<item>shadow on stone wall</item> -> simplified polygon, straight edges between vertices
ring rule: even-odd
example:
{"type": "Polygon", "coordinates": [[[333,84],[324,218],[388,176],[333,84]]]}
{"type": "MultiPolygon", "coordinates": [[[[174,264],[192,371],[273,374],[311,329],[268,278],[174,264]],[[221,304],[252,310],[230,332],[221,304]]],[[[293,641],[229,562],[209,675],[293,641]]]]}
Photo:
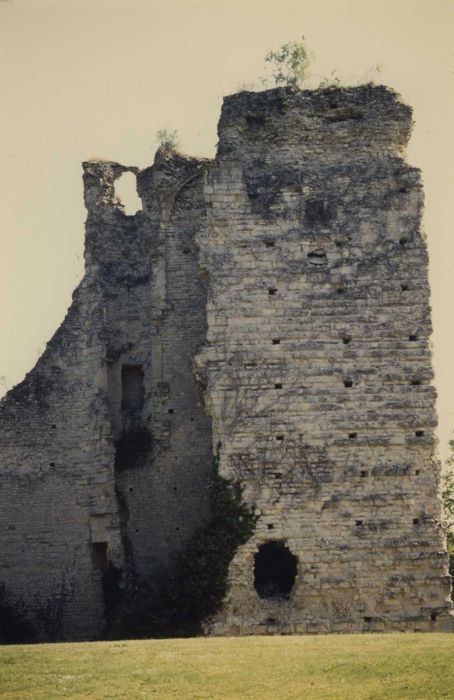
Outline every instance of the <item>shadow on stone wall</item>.
{"type": "Polygon", "coordinates": [[[206,525],[195,532],[177,563],[171,575],[138,579],[124,583],[123,572],[111,565],[103,576],[103,586],[107,626],[103,637],[109,639],[156,637],[185,637],[202,633],[202,623],[214,614],[220,607],[227,592],[227,582],[229,565],[238,547],[246,542],[254,531],[256,519],[252,511],[243,502],[240,488],[218,474],[218,462],[216,458],[209,484],[211,505],[211,518],[206,525]]]}

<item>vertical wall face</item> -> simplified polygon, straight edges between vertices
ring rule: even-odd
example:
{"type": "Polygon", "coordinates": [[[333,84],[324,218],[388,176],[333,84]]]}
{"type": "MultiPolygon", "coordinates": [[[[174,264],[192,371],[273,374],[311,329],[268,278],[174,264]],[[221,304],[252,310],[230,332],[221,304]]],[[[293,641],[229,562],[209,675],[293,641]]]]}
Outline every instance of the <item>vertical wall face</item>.
{"type": "Polygon", "coordinates": [[[193,239],[204,218],[201,172],[205,163],[175,156],[170,159],[158,154],[155,165],[139,175],[139,187],[145,207],[134,216],[126,216],[115,195],[115,180],[129,168],[110,162],[84,163],[85,202],[88,212],[86,227],[86,273],[65,320],[35,368],[3,400],[0,407],[0,500],[1,601],[18,608],[35,623],[43,638],[86,638],[101,634],[104,623],[102,575],[109,563],[124,571],[126,576],[165,574],[193,532],[210,515],[206,480],[212,464],[211,429],[192,370],[193,357],[206,338],[206,290],[197,270],[198,253],[193,239]]]}
{"type": "Polygon", "coordinates": [[[99,633],[102,627],[104,607],[101,584],[104,561],[95,551],[101,541],[110,560],[120,567],[123,559],[113,482],[113,450],[109,441],[110,429],[104,398],[105,389],[102,292],[93,278],[86,277],[76,292],[72,306],[62,326],[52,339],[37,365],[21,384],[8,393],[0,407],[0,477],[1,519],[0,536],[2,601],[21,611],[32,620],[43,638],[87,638],[99,633]]]}
{"type": "MultiPolygon", "coordinates": [[[[195,234],[204,223],[203,178],[204,162],[179,156],[168,157],[158,153],[155,165],[138,176],[139,191],[144,203],[144,211],[135,216],[135,233],[124,241],[124,250],[118,240],[112,252],[116,257],[106,279],[109,298],[107,307],[109,400],[116,450],[116,486],[120,504],[128,572],[143,575],[165,574],[193,532],[209,515],[207,480],[212,461],[210,424],[205,414],[202,395],[192,372],[192,359],[206,338],[206,290],[197,269],[198,253],[194,240],[195,234]]],[[[109,245],[112,249],[112,227],[109,227],[109,245]]]]}
{"type": "Polygon", "coordinates": [[[437,494],[439,466],[434,459],[435,400],[429,343],[431,333],[426,245],[420,233],[422,194],[419,171],[407,165],[400,155],[411,129],[411,112],[386,88],[366,87],[295,94],[284,90],[240,94],[226,99],[221,117],[219,155],[206,180],[208,226],[199,235],[201,262],[209,274],[208,344],[197,360],[207,385],[207,402],[213,423],[213,441],[221,445],[220,473],[244,485],[244,496],[259,516],[254,537],[238,551],[230,567],[230,589],[222,611],[209,628],[216,633],[439,629],[450,623],[449,585],[437,494]]]}

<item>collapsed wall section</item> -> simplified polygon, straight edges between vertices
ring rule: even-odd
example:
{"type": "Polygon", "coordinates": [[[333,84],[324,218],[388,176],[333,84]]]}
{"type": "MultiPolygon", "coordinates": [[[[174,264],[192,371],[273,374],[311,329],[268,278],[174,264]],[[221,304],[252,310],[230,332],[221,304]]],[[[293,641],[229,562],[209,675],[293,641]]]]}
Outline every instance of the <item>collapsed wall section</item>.
{"type": "Polygon", "coordinates": [[[220,445],[220,473],[244,486],[243,496],[259,517],[253,538],[239,550],[230,567],[229,590],[223,609],[207,628],[217,634],[382,630],[424,630],[450,628],[450,583],[440,523],[441,513],[437,492],[440,466],[434,458],[436,415],[429,340],[431,332],[426,244],[421,233],[422,188],[419,171],[404,162],[402,152],[411,131],[411,110],[385,87],[362,86],[358,88],[299,92],[283,89],[235,95],[225,99],[219,129],[218,159],[206,177],[207,227],[200,232],[201,264],[209,274],[208,345],[198,357],[198,371],[206,383],[207,406],[213,422],[213,442],[220,445]]]}
{"type": "Polygon", "coordinates": [[[204,161],[159,152],[153,166],[141,172],[109,161],[84,162],[84,194],[87,211],[84,279],[75,293],[66,318],[35,367],[22,382],[7,394],[0,404],[0,498],[1,603],[31,622],[42,639],[89,639],[102,633],[105,623],[104,574],[112,565],[125,586],[143,576],[169,576],[176,558],[196,528],[204,524],[209,516],[208,476],[212,468],[211,429],[192,370],[193,357],[206,338],[206,285],[197,272],[198,252],[194,236],[204,222],[203,177],[204,161]],[[115,182],[125,172],[135,173],[144,206],[136,215],[127,216],[115,192],[115,182]]]}
{"type": "Polygon", "coordinates": [[[0,535],[2,603],[32,623],[43,639],[83,639],[98,633],[102,627],[104,607],[101,587],[103,547],[98,543],[109,541],[109,558],[121,567],[123,558],[113,481],[113,448],[109,441],[110,431],[105,394],[102,290],[94,278],[86,277],[76,291],[70,311],[35,367],[20,384],[10,391],[0,404],[0,460],[1,482],[0,535]]]}

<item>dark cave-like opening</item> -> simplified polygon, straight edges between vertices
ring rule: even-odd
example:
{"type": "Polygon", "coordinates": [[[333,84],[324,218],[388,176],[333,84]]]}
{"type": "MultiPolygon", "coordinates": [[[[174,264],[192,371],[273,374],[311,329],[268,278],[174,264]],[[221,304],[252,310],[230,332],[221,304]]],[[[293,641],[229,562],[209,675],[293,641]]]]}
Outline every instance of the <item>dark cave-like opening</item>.
{"type": "Polygon", "coordinates": [[[255,555],[254,576],[254,586],[259,596],[266,599],[288,599],[293,587],[297,573],[297,559],[283,542],[279,541],[271,541],[260,546],[258,551],[255,555]]]}

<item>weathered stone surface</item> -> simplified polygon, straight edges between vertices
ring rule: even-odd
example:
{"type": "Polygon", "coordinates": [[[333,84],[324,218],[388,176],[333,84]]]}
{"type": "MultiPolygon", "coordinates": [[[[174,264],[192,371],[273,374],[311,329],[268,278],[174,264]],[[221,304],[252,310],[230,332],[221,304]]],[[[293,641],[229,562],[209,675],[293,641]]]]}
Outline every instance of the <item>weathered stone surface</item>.
{"type": "Polygon", "coordinates": [[[145,207],[134,216],[126,216],[115,198],[114,181],[128,168],[109,162],[84,163],[85,200],[88,212],[86,227],[86,273],[66,318],[32,372],[0,403],[1,526],[0,530],[1,578],[9,603],[21,602],[43,631],[43,637],[84,638],[99,634],[103,625],[102,570],[108,560],[127,575],[164,574],[195,529],[205,522],[209,512],[207,476],[212,464],[210,423],[203,408],[203,398],[192,372],[193,357],[206,338],[206,284],[197,271],[198,260],[194,237],[205,217],[201,172],[205,162],[181,157],[168,158],[158,152],[154,166],[138,174],[138,187],[145,207]],[[122,371],[124,367],[140,368],[144,381],[138,406],[129,411],[122,396],[122,371]],[[52,630],[40,623],[50,615],[52,630]]]}
{"type": "Polygon", "coordinates": [[[230,589],[223,610],[206,628],[215,634],[435,629],[451,626],[449,589],[437,494],[439,466],[434,459],[435,414],[429,339],[431,333],[426,245],[419,228],[423,198],[419,171],[407,165],[401,154],[411,131],[411,110],[386,88],[368,86],[350,89],[295,93],[284,90],[238,94],[225,99],[220,124],[219,158],[206,175],[207,225],[198,235],[202,267],[209,273],[208,344],[198,358],[198,371],[204,379],[215,444],[220,443],[220,472],[242,484],[245,499],[254,505],[259,516],[255,536],[239,550],[230,567],[230,589]],[[297,559],[297,575],[289,596],[271,594],[260,598],[254,587],[254,559],[259,547],[270,541],[283,543],[297,559]]]}
{"type": "Polygon", "coordinates": [[[230,567],[228,595],[222,610],[206,627],[213,634],[451,629],[450,585],[437,496],[439,468],[434,452],[435,403],[429,341],[431,331],[426,245],[421,233],[422,189],[419,170],[406,165],[402,153],[411,131],[411,111],[386,87],[365,87],[300,93],[282,89],[226,97],[220,121],[218,157],[212,162],[158,152],[153,166],[143,171],[110,162],[85,162],[86,272],[66,318],[35,367],[0,403],[0,581],[8,602],[22,602],[46,637],[74,639],[96,636],[103,627],[102,569],[109,561],[129,576],[167,573],[191,535],[209,516],[207,484],[213,449],[220,449],[220,473],[242,484],[244,497],[258,515],[255,534],[237,553],[230,567]],[[115,180],[126,171],[135,172],[144,210],[128,217],[115,196],[115,180]],[[288,566],[288,578],[276,581],[276,570],[288,566]]]}

